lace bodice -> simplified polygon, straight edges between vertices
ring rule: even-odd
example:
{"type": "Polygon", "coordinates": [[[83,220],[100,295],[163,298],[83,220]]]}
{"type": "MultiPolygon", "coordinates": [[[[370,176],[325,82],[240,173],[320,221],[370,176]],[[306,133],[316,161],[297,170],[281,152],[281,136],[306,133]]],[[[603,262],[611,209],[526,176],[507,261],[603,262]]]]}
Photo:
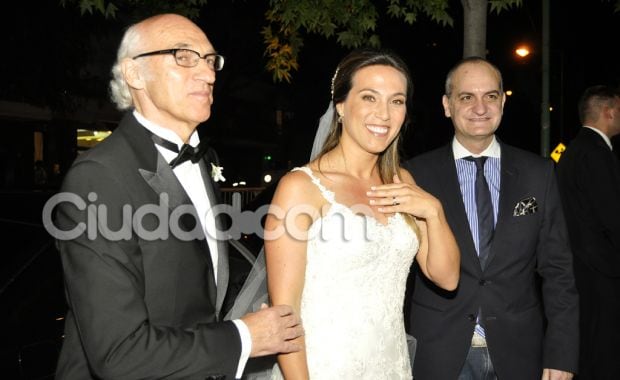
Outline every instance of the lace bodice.
{"type": "MultiPolygon", "coordinates": [[[[310,176],[330,205],[326,214],[311,224],[307,249],[307,262],[301,306],[301,315],[304,326],[308,365],[311,379],[412,379],[404,329],[403,304],[406,281],[412,261],[418,248],[418,241],[415,234],[400,214],[393,214],[384,225],[372,217],[356,214],[349,208],[337,202],[334,193],[324,187],[308,167],[293,169],[303,171],[310,176]]],[[[273,378],[280,378],[277,367],[273,378]]]]}

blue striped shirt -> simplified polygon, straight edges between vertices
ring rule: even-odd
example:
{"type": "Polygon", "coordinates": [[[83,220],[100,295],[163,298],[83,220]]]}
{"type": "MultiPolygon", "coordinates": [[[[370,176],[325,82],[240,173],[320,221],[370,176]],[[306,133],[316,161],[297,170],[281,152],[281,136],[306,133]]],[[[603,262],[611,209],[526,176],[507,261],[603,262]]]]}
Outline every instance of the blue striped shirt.
{"type": "Polygon", "coordinates": [[[486,156],[488,157],[484,167],[484,173],[490,191],[494,214],[494,223],[497,223],[497,218],[499,202],[501,155],[500,147],[495,137],[491,144],[481,154],[476,155],[468,151],[454,137],[453,144],[453,149],[460,188],[463,199],[473,241],[477,252],[479,252],[478,220],[475,193],[476,165],[474,162],[464,159],[464,157],[471,156],[486,156]]]}
{"type": "MultiPolygon", "coordinates": [[[[459,184],[472,237],[476,251],[479,255],[479,242],[478,219],[475,193],[476,167],[475,163],[463,158],[470,156],[488,156],[484,166],[484,174],[490,191],[493,208],[494,218],[494,225],[497,221],[499,201],[501,157],[501,150],[499,144],[495,138],[489,146],[479,155],[474,155],[461,145],[455,137],[453,140],[453,150],[459,184]]],[[[480,335],[484,337],[485,335],[484,329],[477,323],[474,330],[480,335]]]]}
{"type": "MultiPolygon", "coordinates": [[[[476,168],[476,164],[472,161],[461,158],[456,160],[456,165],[460,188],[462,195],[473,241],[477,252],[479,253],[479,243],[478,220],[475,192],[476,168]]],[[[488,157],[485,164],[484,169],[485,177],[490,191],[494,214],[494,224],[497,220],[500,182],[500,157],[488,157]]]]}

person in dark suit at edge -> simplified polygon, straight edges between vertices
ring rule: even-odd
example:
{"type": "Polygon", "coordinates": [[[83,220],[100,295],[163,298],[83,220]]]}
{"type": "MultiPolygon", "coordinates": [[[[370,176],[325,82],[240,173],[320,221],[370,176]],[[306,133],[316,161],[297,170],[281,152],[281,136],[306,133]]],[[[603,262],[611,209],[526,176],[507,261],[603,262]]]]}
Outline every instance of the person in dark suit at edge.
{"type": "Polygon", "coordinates": [[[580,299],[580,370],[579,379],[620,379],[620,166],[619,161],[612,149],[611,138],[620,134],[620,90],[608,86],[596,85],[585,90],[578,104],[579,117],[583,126],[562,155],[558,164],[559,183],[574,259],[575,280],[580,299]]]}
{"type": "Polygon", "coordinates": [[[445,292],[433,285],[417,270],[411,300],[410,323],[412,335],[418,340],[413,374],[417,380],[470,379],[570,379],[577,370],[578,344],[578,301],[572,269],[572,259],[552,162],[503,143],[494,136],[500,123],[506,98],[503,90],[501,73],[497,67],[482,58],[472,57],[459,62],[448,72],[442,101],[446,117],[452,118],[455,134],[451,144],[413,158],[405,164],[420,186],[440,200],[461,251],[461,280],[456,292],[445,292]]]}
{"type": "Polygon", "coordinates": [[[222,217],[208,211],[218,204],[219,194],[211,177],[219,179],[213,157],[199,140],[196,127],[210,116],[216,72],[223,68],[224,58],[218,54],[201,29],[187,18],[172,13],[150,17],[128,28],[119,47],[117,60],[112,70],[111,95],[120,110],[129,110],[110,137],[78,158],[66,176],[62,190],[67,199],[57,207],[56,227],[65,234],[58,239],[69,307],[65,324],[65,336],[57,370],[57,379],[153,379],[158,378],[211,379],[239,379],[249,357],[300,350],[292,341],[303,333],[299,318],[288,305],[266,307],[233,321],[222,321],[222,306],[228,283],[227,238],[220,236],[222,217]]]}

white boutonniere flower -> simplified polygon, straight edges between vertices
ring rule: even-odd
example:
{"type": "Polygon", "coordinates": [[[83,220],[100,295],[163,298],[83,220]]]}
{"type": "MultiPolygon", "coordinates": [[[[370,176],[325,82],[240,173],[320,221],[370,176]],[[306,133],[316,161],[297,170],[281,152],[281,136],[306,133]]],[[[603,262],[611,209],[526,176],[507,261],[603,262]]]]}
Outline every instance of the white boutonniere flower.
{"type": "Polygon", "coordinates": [[[225,182],[225,178],[222,174],[224,168],[222,166],[218,166],[212,163],[211,164],[211,176],[215,183],[216,182],[225,182]]]}

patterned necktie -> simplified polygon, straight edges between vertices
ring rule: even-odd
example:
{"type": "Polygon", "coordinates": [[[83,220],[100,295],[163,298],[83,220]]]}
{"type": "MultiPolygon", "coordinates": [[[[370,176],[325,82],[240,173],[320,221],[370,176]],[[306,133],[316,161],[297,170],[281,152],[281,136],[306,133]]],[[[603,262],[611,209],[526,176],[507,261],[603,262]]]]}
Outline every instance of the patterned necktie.
{"type": "Polygon", "coordinates": [[[208,149],[208,145],[204,142],[200,142],[195,148],[188,144],[183,144],[179,150],[178,145],[159,136],[152,134],[151,136],[153,141],[158,145],[178,154],[169,164],[172,169],[186,161],[191,161],[192,163],[196,163],[204,156],[208,149]]]}
{"type": "Polygon", "coordinates": [[[487,157],[475,157],[469,156],[464,159],[475,162],[476,166],[475,194],[478,220],[479,259],[482,267],[484,270],[488,258],[492,239],[494,232],[494,216],[491,196],[487,182],[484,175],[484,167],[487,157]]]}

